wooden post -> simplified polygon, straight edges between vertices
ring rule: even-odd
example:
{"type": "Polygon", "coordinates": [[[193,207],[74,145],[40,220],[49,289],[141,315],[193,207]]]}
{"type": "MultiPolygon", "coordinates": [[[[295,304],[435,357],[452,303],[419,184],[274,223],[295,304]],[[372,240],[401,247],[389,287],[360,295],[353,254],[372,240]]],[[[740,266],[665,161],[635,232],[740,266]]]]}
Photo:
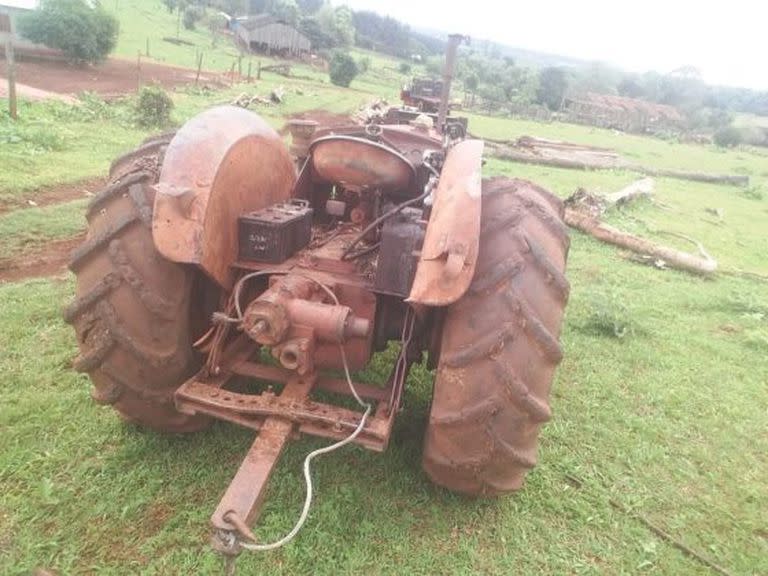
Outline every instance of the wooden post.
{"type": "Polygon", "coordinates": [[[242,75],[242,55],[241,53],[238,57],[237,66],[238,64],[238,75],[241,79],[242,75]]]}
{"type": "Polygon", "coordinates": [[[17,100],[15,76],[15,65],[14,50],[11,38],[9,37],[6,43],[5,49],[8,83],[9,113],[12,119],[17,119],[17,100]]]}
{"type": "Polygon", "coordinates": [[[260,80],[261,78],[261,60],[257,61],[257,79],[260,80]]]}
{"type": "Polygon", "coordinates": [[[252,71],[252,62],[249,58],[248,66],[247,81],[249,83],[251,83],[252,79],[252,75],[251,77],[252,71]]]}
{"type": "Polygon", "coordinates": [[[137,56],[137,94],[140,90],[141,88],[141,53],[142,52],[138,51],[137,56]]]}
{"type": "Polygon", "coordinates": [[[195,85],[197,86],[198,85],[199,77],[200,76],[203,59],[203,54],[205,54],[201,51],[197,59],[197,68],[195,80],[195,85]]]}
{"type": "Polygon", "coordinates": [[[237,62],[233,61],[230,72],[230,82],[231,86],[234,85],[234,72],[236,63],[237,62]]]}
{"type": "Polygon", "coordinates": [[[150,41],[148,36],[146,39],[146,48],[145,53],[146,57],[150,57],[150,41]]]}

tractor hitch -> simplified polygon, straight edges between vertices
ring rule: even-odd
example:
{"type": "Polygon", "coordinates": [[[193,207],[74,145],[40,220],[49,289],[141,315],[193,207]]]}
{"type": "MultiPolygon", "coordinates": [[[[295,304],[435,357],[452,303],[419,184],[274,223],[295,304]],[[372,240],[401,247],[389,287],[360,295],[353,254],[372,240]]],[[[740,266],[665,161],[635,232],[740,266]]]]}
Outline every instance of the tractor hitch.
{"type": "MultiPolygon", "coordinates": [[[[251,358],[258,355],[258,348],[246,335],[242,334],[223,350],[218,372],[214,376],[205,368],[184,383],[175,393],[175,403],[178,410],[188,414],[202,414],[234,423],[259,432],[210,519],[213,529],[212,543],[216,550],[227,555],[237,555],[241,549],[239,542],[254,539],[249,527],[258,519],[269,479],[288,441],[302,434],[317,436],[338,441],[347,437],[360,426],[363,413],[339,406],[314,400],[311,395],[316,392],[337,395],[351,395],[347,381],[315,372],[302,375],[281,367],[262,363],[251,358]],[[227,388],[236,378],[272,384],[258,393],[235,392],[227,388]]],[[[354,442],[378,453],[385,450],[391,434],[397,410],[390,406],[393,397],[399,399],[404,378],[393,377],[385,388],[359,383],[353,384],[358,395],[373,405],[371,413],[354,442]]]]}

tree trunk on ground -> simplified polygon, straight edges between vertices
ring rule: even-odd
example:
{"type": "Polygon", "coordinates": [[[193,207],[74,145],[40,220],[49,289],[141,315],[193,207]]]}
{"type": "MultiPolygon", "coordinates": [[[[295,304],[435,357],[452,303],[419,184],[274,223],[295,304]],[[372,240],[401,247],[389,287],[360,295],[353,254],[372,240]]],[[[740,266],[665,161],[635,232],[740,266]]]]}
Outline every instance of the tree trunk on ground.
{"type": "Polygon", "coordinates": [[[582,214],[572,209],[565,209],[565,222],[570,226],[588,234],[603,242],[618,246],[639,254],[648,255],[663,261],[668,266],[693,273],[707,276],[713,274],[717,269],[717,262],[707,255],[697,256],[638,237],[613,227],[593,217],[582,214]]]}

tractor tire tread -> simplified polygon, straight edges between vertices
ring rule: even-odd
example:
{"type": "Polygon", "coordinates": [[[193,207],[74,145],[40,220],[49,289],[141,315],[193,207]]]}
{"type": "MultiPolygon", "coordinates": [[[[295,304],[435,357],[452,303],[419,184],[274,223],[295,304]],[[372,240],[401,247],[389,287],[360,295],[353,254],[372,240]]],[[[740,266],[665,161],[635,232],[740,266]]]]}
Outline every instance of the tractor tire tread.
{"type": "Polygon", "coordinates": [[[557,198],[526,182],[501,178],[483,182],[481,242],[472,285],[462,298],[448,308],[445,320],[430,417],[424,444],[423,467],[434,482],[452,490],[473,495],[493,495],[519,489],[526,474],[536,465],[538,429],[552,417],[548,401],[553,372],[563,355],[558,338],[569,286],[563,273],[569,244],[567,234],[561,220],[562,204],[557,198]]]}
{"type": "Polygon", "coordinates": [[[89,231],[84,243],[72,253],[69,266],[77,278],[77,295],[63,311],[64,319],[74,326],[80,351],[73,363],[75,370],[88,373],[94,385],[91,395],[97,403],[111,405],[125,420],[164,432],[190,432],[206,426],[210,419],[177,412],[173,400],[175,389],[199,368],[198,360],[192,348],[191,320],[193,275],[191,271],[162,257],[157,251],[152,240],[152,188],[158,174],[145,171],[144,165],[157,161],[157,155],[168,140],[161,137],[120,158],[130,158],[136,170],[120,174],[94,198],[88,209],[89,231]]]}

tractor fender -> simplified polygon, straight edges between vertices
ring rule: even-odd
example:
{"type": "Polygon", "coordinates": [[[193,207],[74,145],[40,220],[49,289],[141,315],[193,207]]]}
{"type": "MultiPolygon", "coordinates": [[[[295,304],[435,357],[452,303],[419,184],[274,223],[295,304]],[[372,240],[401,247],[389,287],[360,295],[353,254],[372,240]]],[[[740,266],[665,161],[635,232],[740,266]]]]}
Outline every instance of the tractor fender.
{"type": "Polygon", "coordinates": [[[221,106],[207,110],[185,123],[172,140],[166,150],[155,195],[152,229],[154,244],[164,257],[174,262],[195,264],[226,290],[233,282],[231,266],[238,257],[238,216],[290,198],[296,178],[296,171],[287,149],[277,133],[258,115],[238,107],[221,106]]]}
{"type": "Polygon", "coordinates": [[[481,211],[481,171],[484,143],[480,140],[464,140],[451,148],[448,153],[436,189],[431,215],[426,229],[424,242],[408,301],[429,306],[445,306],[458,300],[468,289],[473,276],[478,253],[481,211]]]}

